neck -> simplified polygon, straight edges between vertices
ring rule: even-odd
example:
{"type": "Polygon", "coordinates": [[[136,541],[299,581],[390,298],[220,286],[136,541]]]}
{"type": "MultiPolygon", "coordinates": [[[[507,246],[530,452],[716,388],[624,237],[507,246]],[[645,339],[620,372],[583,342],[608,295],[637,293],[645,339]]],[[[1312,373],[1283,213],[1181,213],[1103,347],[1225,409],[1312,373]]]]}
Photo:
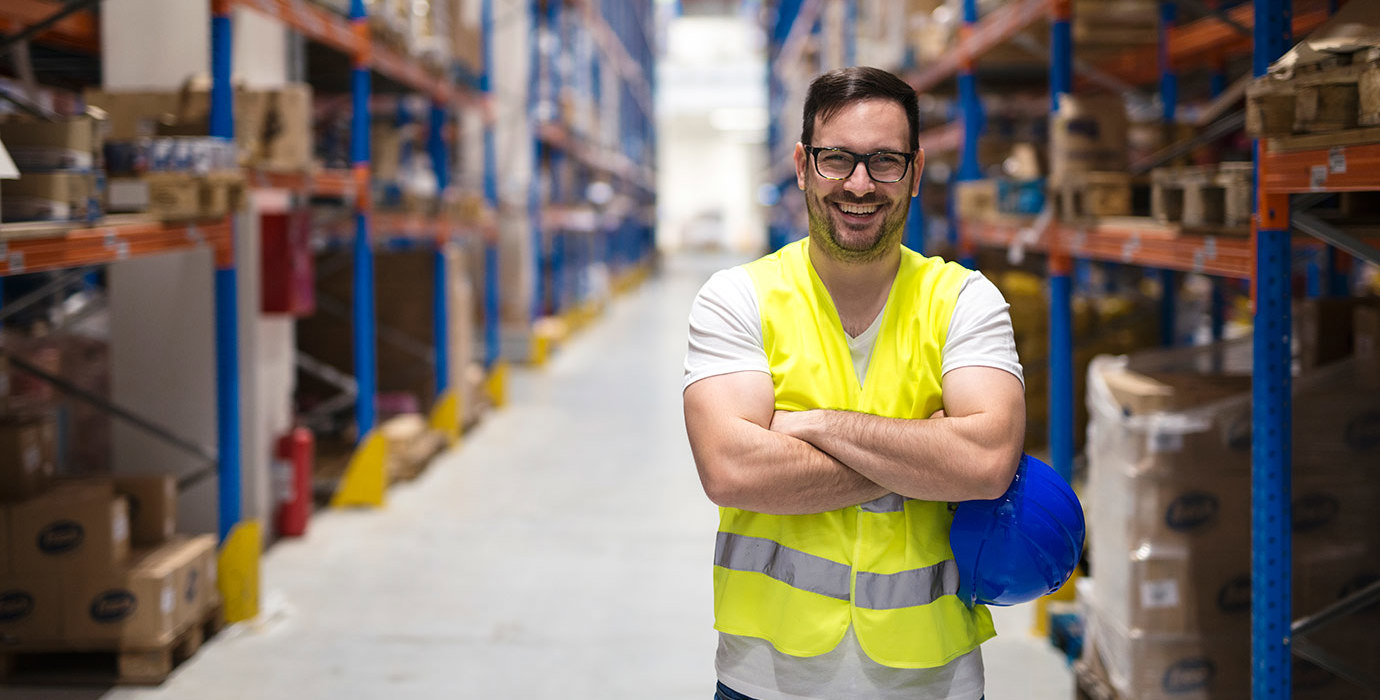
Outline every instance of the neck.
{"type": "Polygon", "coordinates": [[[833,301],[845,330],[851,335],[857,336],[870,325],[884,305],[899,267],[901,256],[899,246],[877,260],[859,263],[839,261],[830,257],[818,245],[808,245],[809,260],[833,301]]]}

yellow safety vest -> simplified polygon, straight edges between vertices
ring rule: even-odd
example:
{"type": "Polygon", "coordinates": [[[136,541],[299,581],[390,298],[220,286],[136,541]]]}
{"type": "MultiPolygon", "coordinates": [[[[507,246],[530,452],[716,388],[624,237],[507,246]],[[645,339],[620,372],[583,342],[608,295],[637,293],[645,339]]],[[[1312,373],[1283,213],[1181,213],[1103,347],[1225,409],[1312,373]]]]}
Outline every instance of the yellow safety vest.
{"type": "MultiPolygon", "coordinates": [[[[893,494],[865,504],[817,514],[782,516],[721,507],[714,566],[716,630],[768,640],[782,653],[804,657],[824,654],[839,645],[851,621],[862,649],[877,663],[896,668],[930,668],[945,665],[995,635],[990,614],[982,605],[969,610],[957,597],[958,573],[948,541],[952,516],[946,503],[910,499],[893,494]]],[[[757,292],[764,344],[774,384],[776,410],[838,409],[896,418],[926,418],[941,408],[941,354],[957,294],[969,271],[958,265],[923,256],[904,248],[862,387],[858,384],[844,330],[831,298],[809,262],[807,238],[745,266],[757,292]]]]}

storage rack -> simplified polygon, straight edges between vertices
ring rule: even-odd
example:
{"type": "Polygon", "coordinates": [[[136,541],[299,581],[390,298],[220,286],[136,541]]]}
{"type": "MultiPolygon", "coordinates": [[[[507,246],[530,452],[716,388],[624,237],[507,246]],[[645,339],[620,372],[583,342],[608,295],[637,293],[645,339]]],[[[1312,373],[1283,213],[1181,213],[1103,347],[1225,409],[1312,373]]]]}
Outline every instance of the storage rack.
{"type": "MultiPolygon", "coordinates": [[[[598,262],[613,273],[615,286],[621,286],[649,260],[653,244],[655,122],[651,2],[531,0],[531,85],[528,104],[533,126],[533,178],[527,191],[536,284],[531,312],[533,322],[543,317],[563,317],[577,325],[593,312],[588,272],[598,262]],[[589,111],[611,102],[618,114],[618,133],[591,133],[589,111]],[[607,186],[604,197],[625,197],[625,204],[601,215],[596,210],[608,202],[588,202],[589,187],[597,182],[607,186]],[[609,95],[608,85],[617,85],[609,95]]],[[[540,362],[546,355],[545,348],[535,350],[532,357],[540,362]]]]}
{"type": "MultiPolygon", "coordinates": [[[[951,242],[967,261],[975,247],[1019,248],[1047,253],[1050,284],[1050,444],[1053,464],[1064,476],[1072,473],[1074,427],[1072,297],[1074,265],[1080,261],[1098,261],[1159,269],[1165,292],[1162,310],[1172,317],[1174,272],[1190,272],[1252,281],[1254,287],[1254,372],[1252,382],[1252,698],[1289,697],[1291,690],[1291,652],[1330,668],[1326,653],[1295,635],[1380,596],[1380,586],[1372,586],[1308,619],[1291,622],[1290,449],[1291,246],[1334,255],[1334,248],[1380,265],[1380,252],[1374,240],[1356,237],[1324,225],[1292,226],[1322,240],[1291,234],[1289,194],[1380,190],[1380,144],[1277,153],[1257,144],[1256,212],[1252,237],[1178,236],[1163,227],[1124,223],[1077,224],[1055,220],[1039,231],[1029,223],[957,222],[950,199],[951,242]]],[[[1175,2],[1163,2],[1159,46],[1129,49],[1097,66],[1102,73],[1132,86],[1158,83],[1166,121],[1173,121],[1179,71],[1217,64],[1211,87],[1215,96],[1225,90],[1220,57],[1251,55],[1257,77],[1292,46],[1292,38],[1320,26],[1337,7],[1337,2],[1313,3],[1295,14],[1291,0],[1252,0],[1200,20],[1176,25],[1175,2]]],[[[957,81],[959,119],[921,131],[922,149],[961,152],[957,181],[979,178],[976,142],[984,127],[972,68],[977,58],[1039,22],[1049,21],[1051,114],[1058,110],[1058,96],[1087,81],[1076,78],[1071,34],[1072,0],[1012,0],[979,19],[976,0],[965,0],[957,45],[943,57],[909,74],[909,81],[922,94],[950,81],[957,81]]],[[[782,112],[786,70],[779,63],[797,57],[785,48],[804,34],[819,35],[819,1],[782,0],[768,21],[771,113],[782,112]]],[[[906,245],[922,252],[925,238],[917,200],[907,225],[906,245]]],[[[772,250],[788,242],[795,222],[776,220],[768,230],[772,250]]],[[[786,139],[774,123],[767,144],[774,163],[782,161],[786,139]]],[[[770,177],[784,197],[794,183],[782,168],[770,177]]],[[[1221,337],[1221,296],[1214,293],[1214,337],[1221,337]]],[[[857,0],[836,0],[854,8],[857,0]]]]}

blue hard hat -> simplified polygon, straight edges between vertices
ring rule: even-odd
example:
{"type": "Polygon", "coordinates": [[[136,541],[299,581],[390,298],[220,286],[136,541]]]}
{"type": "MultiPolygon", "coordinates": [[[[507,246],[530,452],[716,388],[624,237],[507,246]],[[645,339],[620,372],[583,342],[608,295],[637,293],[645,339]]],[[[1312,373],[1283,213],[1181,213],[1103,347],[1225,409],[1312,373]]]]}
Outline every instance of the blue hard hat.
{"type": "Polygon", "coordinates": [[[1057,590],[1067,581],[1080,561],[1085,533],[1085,523],[1081,505],[1067,482],[1048,465],[1028,455],[1023,455],[1011,486],[998,499],[966,501],[957,505],[950,533],[950,543],[959,571],[959,598],[970,607],[975,604],[1006,606],[1027,602],[1057,590]]]}

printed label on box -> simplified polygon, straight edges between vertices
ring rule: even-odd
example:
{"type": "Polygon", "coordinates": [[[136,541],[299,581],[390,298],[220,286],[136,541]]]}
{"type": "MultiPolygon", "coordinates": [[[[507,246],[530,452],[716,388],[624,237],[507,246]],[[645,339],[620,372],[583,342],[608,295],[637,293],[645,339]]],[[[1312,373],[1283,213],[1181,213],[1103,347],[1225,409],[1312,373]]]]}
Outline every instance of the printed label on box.
{"type": "Polygon", "coordinates": [[[112,516],[112,531],[113,539],[117,541],[128,539],[130,526],[128,517],[126,513],[118,510],[112,516]]]}
{"type": "Polygon", "coordinates": [[[1147,435],[1147,450],[1152,453],[1172,453],[1182,451],[1184,444],[1183,435],[1175,432],[1152,430],[1147,435]]]}
{"type": "Polygon", "coordinates": [[[1141,607],[1147,609],[1177,607],[1180,603],[1178,587],[1176,582],[1173,578],[1153,581],[1146,581],[1141,583],[1141,607]]]}
{"type": "Polygon", "coordinates": [[[163,614],[168,615],[172,613],[174,609],[176,598],[172,585],[165,585],[160,592],[160,608],[163,614]]]}

